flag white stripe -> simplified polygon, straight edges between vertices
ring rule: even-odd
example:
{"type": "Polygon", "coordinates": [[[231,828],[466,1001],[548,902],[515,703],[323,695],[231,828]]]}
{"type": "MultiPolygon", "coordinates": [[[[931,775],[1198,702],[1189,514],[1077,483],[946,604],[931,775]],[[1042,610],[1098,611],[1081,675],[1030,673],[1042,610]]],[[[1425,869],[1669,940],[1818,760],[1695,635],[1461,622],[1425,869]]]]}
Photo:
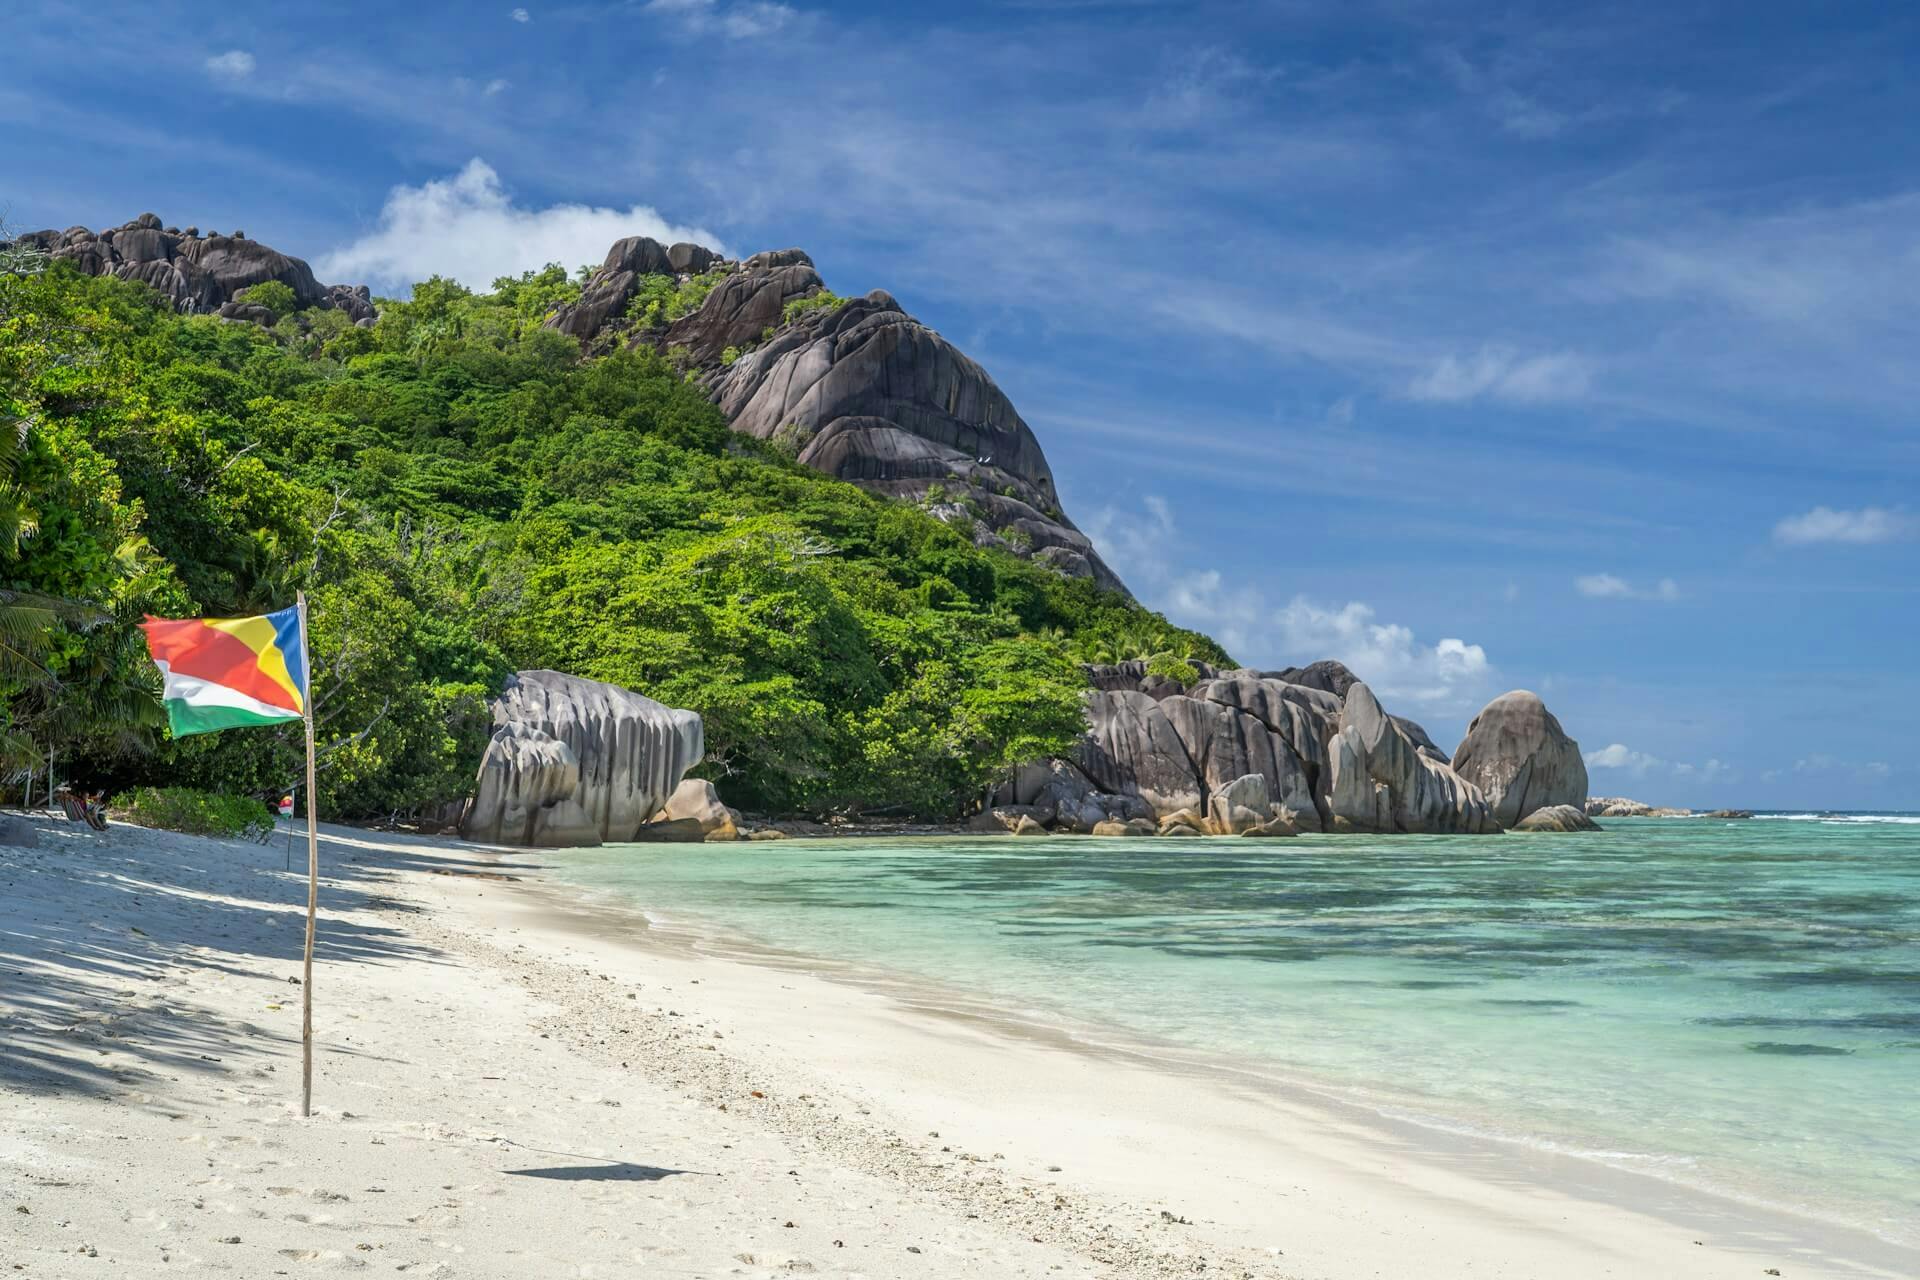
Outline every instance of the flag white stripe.
{"type": "Polygon", "coordinates": [[[166,662],[158,662],[164,678],[164,699],[181,701],[192,707],[229,707],[271,718],[299,719],[299,713],[261,701],[232,688],[195,677],[173,673],[166,662]]]}

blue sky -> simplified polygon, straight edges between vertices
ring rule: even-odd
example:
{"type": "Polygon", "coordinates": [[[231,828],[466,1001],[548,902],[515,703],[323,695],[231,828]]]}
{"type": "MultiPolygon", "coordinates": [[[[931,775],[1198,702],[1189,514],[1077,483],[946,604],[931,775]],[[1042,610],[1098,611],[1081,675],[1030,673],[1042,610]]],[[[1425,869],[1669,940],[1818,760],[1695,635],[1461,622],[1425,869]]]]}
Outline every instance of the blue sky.
{"type": "Polygon", "coordinates": [[[1765,4],[1134,3],[1063,0],[929,6],[670,0],[626,4],[206,6],[11,5],[0,19],[11,79],[0,87],[0,208],[15,227],[118,224],[149,208],[170,222],[246,233],[313,261],[325,279],[390,288],[437,270],[477,283],[548,260],[597,261],[620,233],[691,233],[734,252],[803,245],[838,293],[884,287],[990,368],[1042,437],[1067,507],[1143,598],[1260,666],[1340,656],[1449,746],[1487,697],[1514,686],[1538,689],[1590,755],[1593,792],[1688,804],[1920,808],[1918,636],[1920,632],[1920,130],[1920,21],[1899,7],[1765,4]]]}

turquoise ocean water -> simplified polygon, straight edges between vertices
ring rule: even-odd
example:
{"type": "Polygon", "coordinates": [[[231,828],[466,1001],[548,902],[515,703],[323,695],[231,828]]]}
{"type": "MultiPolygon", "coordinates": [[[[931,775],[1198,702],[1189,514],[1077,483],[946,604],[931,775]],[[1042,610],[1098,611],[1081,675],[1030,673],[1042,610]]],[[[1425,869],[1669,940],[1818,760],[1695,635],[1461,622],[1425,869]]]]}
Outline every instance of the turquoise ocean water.
{"type": "Polygon", "coordinates": [[[1615,820],[1599,835],[1475,837],[1305,837],[1295,840],[1129,841],[1085,838],[802,841],[572,850],[555,859],[562,879],[666,920],[712,928],[772,947],[928,980],[1030,1017],[1065,1019],[1151,1044],[1176,1044],[1281,1077],[1307,1081],[1402,1119],[1534,1144],[1866,1228],[1900,1243],[1920,1243],[1920,815],[1784,816],[1747,821],[1615,820]]]}

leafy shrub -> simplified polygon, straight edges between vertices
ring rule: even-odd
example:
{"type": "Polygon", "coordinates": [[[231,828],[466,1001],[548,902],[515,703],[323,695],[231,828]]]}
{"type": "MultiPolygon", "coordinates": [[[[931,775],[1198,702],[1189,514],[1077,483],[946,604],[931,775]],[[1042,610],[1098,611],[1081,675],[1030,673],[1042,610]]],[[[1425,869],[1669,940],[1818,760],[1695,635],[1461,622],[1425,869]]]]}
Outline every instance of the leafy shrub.
{"type": "Polygon", "coordinates": [[[724,366],[731,367],[740,357],[742,352],[739,347],[730,345],[723,350],[721,357],[721,362],[724,366]]]}
{"type": "Polygon", "coordinates": [[[1162,677],[1176,682],[1183,687],[1190,687],[1198,681],[1200,673],[1188,659],[1168,652],[1160,652],[1149,656],[1146,663],[1147,675],[1162,677]]]}
{"type": "Polygon", "coordinates": [[[277,318],[291,314],[296,308],[296,295],[291,287],[282,282],[270,280],[241,289],[236,296],[240,301],[265,307],[277,318]]]}
{"type": "Polygon", "coordinates": [[[833,309],[847,300],[823,288],[812,295],[792,300],[786,303],[783,309],[783,323],[789,323],[812,311],[833,309]]]}
{"type": "Polygon", "coordinates": [[[148,785],[118,796],[109,807],[129,822],[147,827],[191,834],[241,838],[262,842],[274,831],[273,817],[267,806],[255,797],[209,792],[186,787],[152,787],[148,785]]]}
{"type": "Polygon", "coordinates": [[[628,318],[640,329],[647,330],[663,327],[699,309],[708,295],[729,273],[723,269],[690,277],[684,284],[665,274],[649,274],[641,277],[627,311],[628,318]]]}
{"type": "Polygon", "coordinates": [[[778,428],[769,439],[769,444],[778,455],[789,460],[797,460],[814,435],[813,430],[789,422],[778,428]]]}

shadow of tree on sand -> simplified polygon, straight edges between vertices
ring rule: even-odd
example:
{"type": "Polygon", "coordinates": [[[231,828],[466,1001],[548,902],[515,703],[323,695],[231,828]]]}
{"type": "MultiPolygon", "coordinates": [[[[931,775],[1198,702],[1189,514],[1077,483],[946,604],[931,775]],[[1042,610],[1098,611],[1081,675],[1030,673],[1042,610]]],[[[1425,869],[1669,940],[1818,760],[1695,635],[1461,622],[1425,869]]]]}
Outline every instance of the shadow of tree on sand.
{"type": "MultiPolygon", "coordinates": [[[[297,1019],[262,1007],[261,1022],[221,1015],[193,1001],[184,984],[197,971],[273,981],[284,988],[284,1006],[298,1010],[306,898],[304,829],[296,836],[289,872],[281,835],[266,845],[178,836],[115,825],[102,835],[53,819],[36,819],[38,848],[0,847],[0,895],[8,925],[0,931],[0,1092],[125,1094],[191,1073],[233,1072],[283,1057],[299,1040],[297,1019]]],[[[444,963],[447,958],[391,927],[341,915],[400,906],[381,891],[397,872],[411,868],[484,874],[498,872],[485,858],[349,829],[329,829],[322,835],[320,915],[315,964],[444,963]]]]}

